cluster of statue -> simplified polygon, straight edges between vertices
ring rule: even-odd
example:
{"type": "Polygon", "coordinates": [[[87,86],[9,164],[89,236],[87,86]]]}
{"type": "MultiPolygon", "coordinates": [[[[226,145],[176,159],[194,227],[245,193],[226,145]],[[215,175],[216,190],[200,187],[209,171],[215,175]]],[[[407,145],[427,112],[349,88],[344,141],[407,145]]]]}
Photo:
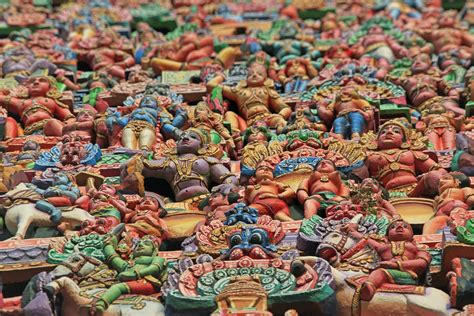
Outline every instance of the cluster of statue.
{"type": "Polygon", "coordinates": [[[474,313],[473,271],[474,267],[474,63],[474,24],[468,18],[470,6],[461,11],[447,10],[437,1],[338,1],[333,8],[323,1],[102,1],[98,0],[50,6],[19,0],[3,11],[7,37],[0,40],[0,232],[1,314],[50,315],[263,315],[468,315],[474,313]]]}

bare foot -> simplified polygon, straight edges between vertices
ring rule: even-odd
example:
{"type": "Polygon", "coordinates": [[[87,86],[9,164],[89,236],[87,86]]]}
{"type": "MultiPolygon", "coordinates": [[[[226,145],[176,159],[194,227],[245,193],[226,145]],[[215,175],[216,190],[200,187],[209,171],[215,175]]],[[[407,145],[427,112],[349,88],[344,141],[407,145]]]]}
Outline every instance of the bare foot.
{"type": "Polygon", "coordinates": [[[376,291],[375,285],[374,284],[369,282],[364,282],[366,283],[363,283],[361,288],[360,295],[361,300],[368,301],[370,301],[373,297],[376,291]]]}

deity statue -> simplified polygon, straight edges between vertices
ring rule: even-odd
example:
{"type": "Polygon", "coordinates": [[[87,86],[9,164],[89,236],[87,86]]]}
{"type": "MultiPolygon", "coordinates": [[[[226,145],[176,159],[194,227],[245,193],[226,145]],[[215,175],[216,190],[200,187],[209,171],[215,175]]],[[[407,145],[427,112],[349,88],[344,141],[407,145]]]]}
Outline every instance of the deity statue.
{"type": "Polygon", "coordinates": [[[115,250],[118,242],[116,236],[111,235],[104,248],[107,263],[110,268],[118,272],[117,278],[120,282],[113,285],[93,304],[93,309],[100,312],[105,310],[116,300],[123,294],[132,294],[151,295],[159,292],[162,283],[161,279],[166,267],[166,260],[157,255],[159,245],[156,241],[156,237],[147,235],[140,239],[135,247],[129,260],[125,260],[120,257],[115,250]]]}
{"type": "MultiPolygon", "coordinates": [[[[191,53],[183,60],[181,54],[182,50],[187,50],[187,47],[183,47],[178,53],[177,55],[171,54],[172,57],[161,57],[151,59],[150,64],[151,67],[156,74],[161,74],[161,72],[166,70],[170,71],[187,70],[199,70],[206,66],[214,64],[220,65],[224,69],[230,68],[233,64],[235,60],[241,53],[240,48],[228,47],[222,49],[213,59],[210,54],[203,53],[203,49],[196,50],[196,54],[191,53]]],[[[200,44],[191,43],[189,47],[193,47],[200,44]]],[[[212,46],[210,50],[213,50],[212,46]]],[[[163,55],[167,56],[167,54],[163,55]]]]}
{"type": "Polygon", "coordinates": [[[433,28],[428,30],[421,30],[420,33],[425,39],[433,43],[436,53],[439,53],[453,49],[458,51],[463,50],[470,52],[469,47],[472,47],[474,41],[474,37],[466,30],[461,29],[457,24],[457,11],[452,10],[441,13],[438,17],[438,25],[433,25],[433,28]]]}
{"type": "Polygon", "coordinates": [[[273,175],[273,171],[270,166],[263,164],[258,167],[255,174],[255,185],[248,185],[245,190],[245,202],[251,207],[257,209],[260,216],[264,215],[268,215],[280,221],[294,221],[290,216],[290,210],[288,205],[289,201],[295,197],[295,192],[288,186],[274,180],[273,175]]]}
{"type": "Polygon", "coordinates": [[[82,224],[81,234],[83,235],[95,232],[99,234],[105,234],[121,222],[121,220],[128,210],[124,201],[119,196],[116,189],[112,185],[102,184],[97,190],[92,182],[91,182],[92,178],[89,178],[87,188],[87,193],[79,198],[76,203],[86,210],[95,217],[95,219],[86,221],[82,224]]]}
{"type": "Polygon", "coordinates": [[[441,229],[447,226],[451,215],[458,213],[460,215],[471,210],[474,205],[474,189],[470,187],[470,179],[462,173],[458,172],[454,172],[443,175],[439,182],[439,194],[435,199],[436,216],[424,224],[423,233],[425,234],[436,233],[441,229]]]}
{"type": "Polygon", "coordinates": [[[310,218],[317,213],[321,207],[325,209],[330,206],[339,203],[348,198],[350,194],[350,190],[342,181],[341,176],[334,163],[329,160],[323,159],[318,164],[315,170],[308,179],[303,180],[300,184],[297,191],[297,198],[300,204],[304,205],[304,214],[305,218],[310,218]]]}
{"type": "Polygon", "coordinates": [[[374,113],[370,104],[359,95],[355,87],[348,86],[344,86],[329,105],[323,104],[318,105],[318,114],[326,123],[328,126],[332,121],[333,129],[333,133],[343,138],[347,138],[349,137],[353,140],[359,140],[362,133],[366,132],[370,122],[372,122],[374,117],[374,113]]]}
{"type": "MultiPolygon", "coordinates": [[[[458,101],[460,97],[460,92],[458,89],[442,79],[440,70],[436,68],[431,67],[431,58],[428,54],[422,53],[415,56],[409,73],[405,76],[398,78],[389,77],[393,82],[402,86],[405,90],[409,101],[413,105],[420,111],[422,111],[429,108],[433,101],[433,98],[441,94],[447,96],[453,100],[458,101]]],[[[450,103],[446,102],[444,107],[448,110],[453,112],[458,116],[464,115],[464,110],[460,108],[455,102],[450,103]]]]}
{"type": "MultiPolygon", "coordinates": [[[[286,119],[291,115],[291,109],[282,99],[273,87],[273,81],[267,78],[267,71],[262,66],[254,66],[249,69],[246,81],[241,81],[236,87],[222,86],[222,92],[224,96],[236,102],[240,113],[248,125],[252,125],[256,120],[264,120],[270,128],[275,128],[279,130],[283,129],[286,125],[286,119]],[[272,114],[269,109],[270,108],[278,114],[272,114]]],[[[224,80],[223,76],[220,75],[208,82],[207,86],[211,89],[217,86],[224,80]]],[[[239,123],[235,120],[225,118],[230,122],[233,129],[239,129],[239,123]]]]}
{"type": "Polygon", "coordinates": [[[235,148],[235,144],[233,139],[228,129],[223,125],[222,118],[219,114],[212,112],[209,108],[204,102],[200,102],[195,107],[189,122],[189,127],[197,128],[205,131],[210,134],[212,142],[216,144],[222,144],[226,149],[231,150],[235,148]]]}
{"type": "Polygon", "coordinates": [[[226,212],[235,207],[240,199],[239,193],[231,192],[227,194],[220,192],[214,192],[209,196],[208,205],[204,209],[207,213],[207,217],[206,224],[208,224],[213,220],[218,220],[222,221],[226,220],[226,212]]]}
{"type": "Polygon", "coordinates": [[[316,130],[317,131],[326,132],[327,130],[326,126],[314,112],[310,108],[310,104],[306,102],[298,102],[295,106],[294,110],[290,116],[288,120],[287,126],[283,129],[283,133],[304,129],[316,130]]]}
{"type": "Polygon", "coordinates": [[[368,214],[372,213],[385,216],[391,218],[398,216],[398,213],[394,206],[388,201],[389,197],[388,192],[382,187],[378,181],[372,178],[366,178],[354,189],[351,188],[351,201],[356,204],[361,206],[368,214]]]}
{"type": "MultiPolygon", "coordinates": [[[[56,87],[56,80],[48,76],[38,76],[30,78],[24,83],[27,93],[21,96],[14,96],[4,91],[0,94],[0,105],[4,107],[10,112],[14,114],[19,115],[24,126],[24,135],[40,134],[43,133],[47,136],[61,136],[64,123],[69,123],[73,121],[75,117],[70,111],[68,106],[59,101],[60,94],[56,87]]],[[[6,138],[19,136],[19,127],[11,121],[8,120],[6,128],[6,138]]]]}
{"type": "Polygon", "coordinates": [[[121,138],[121,143],[125,148],[150,151],[156,143],[158,137],[163,138],[159,133],[159,128],[167,123],[171,123],[172,119],[172,115],[167,111],[164,105],[159,104],[159,100],[165,102],[170,99],[166,97],[156,97],[152,95],[145,95],[139,102],[138,106],[133,106],[127,109],[131,113],[122,116],[120,112],[114,112],[109,114],[106,120],[110,130],[114,131],[114,125],[123,127],[121,138]]]}
{"type": "MultiPolygon", "coordinates": [[[[357,44],[352,47],[356,57],[360,57],[361,63],[369,63],[366,59],[375,59],[377,62],[377,66],[386,73],[390,66],[395,60],[395,58],[402,58],[408,56],[408,50],[399,44],[397,42],[392,36],[384,34],[383,28],[377,25],[373,25],[369,29],[366,35],[361,38],[357,44]]],[[[379,73],[378,77],[384,78],[384,73],[379,73]]]]}
{"type": "Polygon", "coordinates": [[[133,237],[143,237],[146,235],[153,235],[161,242],[167,233],[167,227],[166,223],[162,218],[165,214],[165,213],[156,199],[151,197],[143,197],[132,210],[127,208],[123,217],[123,222],[127,223],[126,228],[128,233],[133,237]]]}
{"type": "Polygon", "coordinates": [[[209,145],[208,135],[204,132],[194,128],[190,128],[183,132],[177,142],[174,152],[170,152],[167,156],[153,160],[143,161],[143,166],[142,175],[146,178],[157,178],[165,180],[171,187],[174,193],[174,200],[177,202],[184,202],[197,203],[209,195],[211,181],[219,185],[212,190],[228,190],[238,184],[238,178],[226,168],[219,159],[210,156],[212,146],[209,145]]]}
{"type": "Polygon", "coordinates": [[[75,135],[89,137],[91,142],[99,145],[99,147],[103,148],[107,147],[108,143],[107,128],[104,118],[99,115],[96,109],[89,105],[85,105],[78,112],[76,117],[76,121],[67,124],[63,127],[62,132],[63,135],[75,135]]]}
{"type": "Polygon", "coordinates": [[[37,201],[35,205],[37,209],[50,215],[51,222],[58,224],[62,218],[62,213],[60,207],[69,207],[74,205],[76,201],[81,195],[78,187],[69,177],[66,173],[59,172],[54,175],[52,185],[44,190],[31,184],[28,184],[45,199],[37,201]]]}
{"type": "Polygon", "coordinates": [[[396,119],[386,122],[381,126],[376,138],[376,142],[372,143],[367,146],[369,150],[366,164],[370,176],[378,181],[393,195],[402,194],[406,194],[410,196],[433,195],[437,192],[438,181],[446,171],[426,154],[421,151],[425,145],[421,142],[420,135],[413,133],[406,126],[406,121],[396,119]]]}
{"type": "Polygon", "coordinates": [[[452,150],[456,149],[456,137],[457,127],[460,128],[461,120],[455,118],[453,112],[447,111],[443,104],[443,101],[451,102],[449,100],[445,100],[441,97],[438,97],[439,102],[433,102],[432,106],[424,113],[423,113],[421,118],[416,125],[416,128],[424,133],[428,138],[434,149],[438,151],[447,150],[452,150]]]}
{"type": "Polygon", "coordinates": [[[53,75],[57,69],[57,66],[45,59],[36,58],[35,55],[31,50],[21,44],[20,46],[12,48],[7,50],[3,53],[4,59],[2,64],[2,68],[3,76],[6,78],[19,76],[24,78],[34,73],[39,70],[47,70],[50,75],[53,75]]]}
{"type": "MultiPolygon", "coordinates": [[[[420,284],[420,280],[428,269],[431,261],[431,255],[426,251],[419,250],[416,243],[413,239],[413,231],[410,224],[401,219],[396,219],[389,224],[386,237],[381,241],[369,237],[367,240],[369,246],[377,252],[381,259],[377,267],[369,275],[366,281],[361,285],[360,292],[360,298],[365,301],[370,301],[373,297],[377,290],[385,284],[414,285],[420,284]]],[[[360,240],[367,237],[357,231],[358,224],[349,224],[343,228],[352,237],[360,240]]]]}
{"type": "Polygon", "coordinates": [[[126,52],[126,46],[123,38],[113,31],[106,30],[95,35],[95,36],[83,38],[79,40],[71,39],[71,47],[77,51],[78,55],[78,60],[88,63],[93,70],[105,73],[118,80],[125,80],[125,69],[135,65],[135,60],[132,55],[126,52]]]}
{"type": "Polygon", "coordinates": [[[287,61],[284,68],[280,70],[278,76],[279,80],[284,88],[284,93],[304,92],[308,84],[311,79],[317,76],[318,72],[316,68],[311,64],[310,60],[303,58],[295,58],[287,61]]]}

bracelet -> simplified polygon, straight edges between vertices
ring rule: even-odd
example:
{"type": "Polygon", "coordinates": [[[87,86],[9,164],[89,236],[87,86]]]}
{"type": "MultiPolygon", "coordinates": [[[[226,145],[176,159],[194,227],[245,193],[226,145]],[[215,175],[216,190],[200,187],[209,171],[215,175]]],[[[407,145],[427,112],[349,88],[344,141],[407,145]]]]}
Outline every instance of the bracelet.
{"type": "Polygon", "coordinates": [[[399,260],[396,261],[398,267],[400,271],[404,271],[404,269],[402,265],[402,262],[399,260]]]}
{"type": "Polygon", "coordinates": [[[9,107],[11,103],[11,99],[12,97],[13,96],[9,95],[5,97],[5,103],[7,107],[9,107]]]}
{"type": "Polygon", "coordinates": [[[119,257],[119,255],[115,253],[107,257],[106,261],[108,262],[106,263],[109,263],[115,258],[119,257]]]}

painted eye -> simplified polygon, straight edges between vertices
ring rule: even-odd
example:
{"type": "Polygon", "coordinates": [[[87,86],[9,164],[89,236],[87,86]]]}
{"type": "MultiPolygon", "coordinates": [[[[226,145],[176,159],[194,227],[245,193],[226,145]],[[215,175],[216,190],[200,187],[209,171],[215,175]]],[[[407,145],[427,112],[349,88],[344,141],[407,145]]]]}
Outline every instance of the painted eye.
{"type": "Polygon", "coordinates": [[[233,247],[242,243],[242,239],[240,235],[233,235],[230,239],[230,246],[233,247]]]}
{"type": "Polygon", "coordinates": [[[249,241],[250,241],[251,244],[261,244],[263,239],[261,234],[259,233],[253,233],[250,237],[249,241]]]}

